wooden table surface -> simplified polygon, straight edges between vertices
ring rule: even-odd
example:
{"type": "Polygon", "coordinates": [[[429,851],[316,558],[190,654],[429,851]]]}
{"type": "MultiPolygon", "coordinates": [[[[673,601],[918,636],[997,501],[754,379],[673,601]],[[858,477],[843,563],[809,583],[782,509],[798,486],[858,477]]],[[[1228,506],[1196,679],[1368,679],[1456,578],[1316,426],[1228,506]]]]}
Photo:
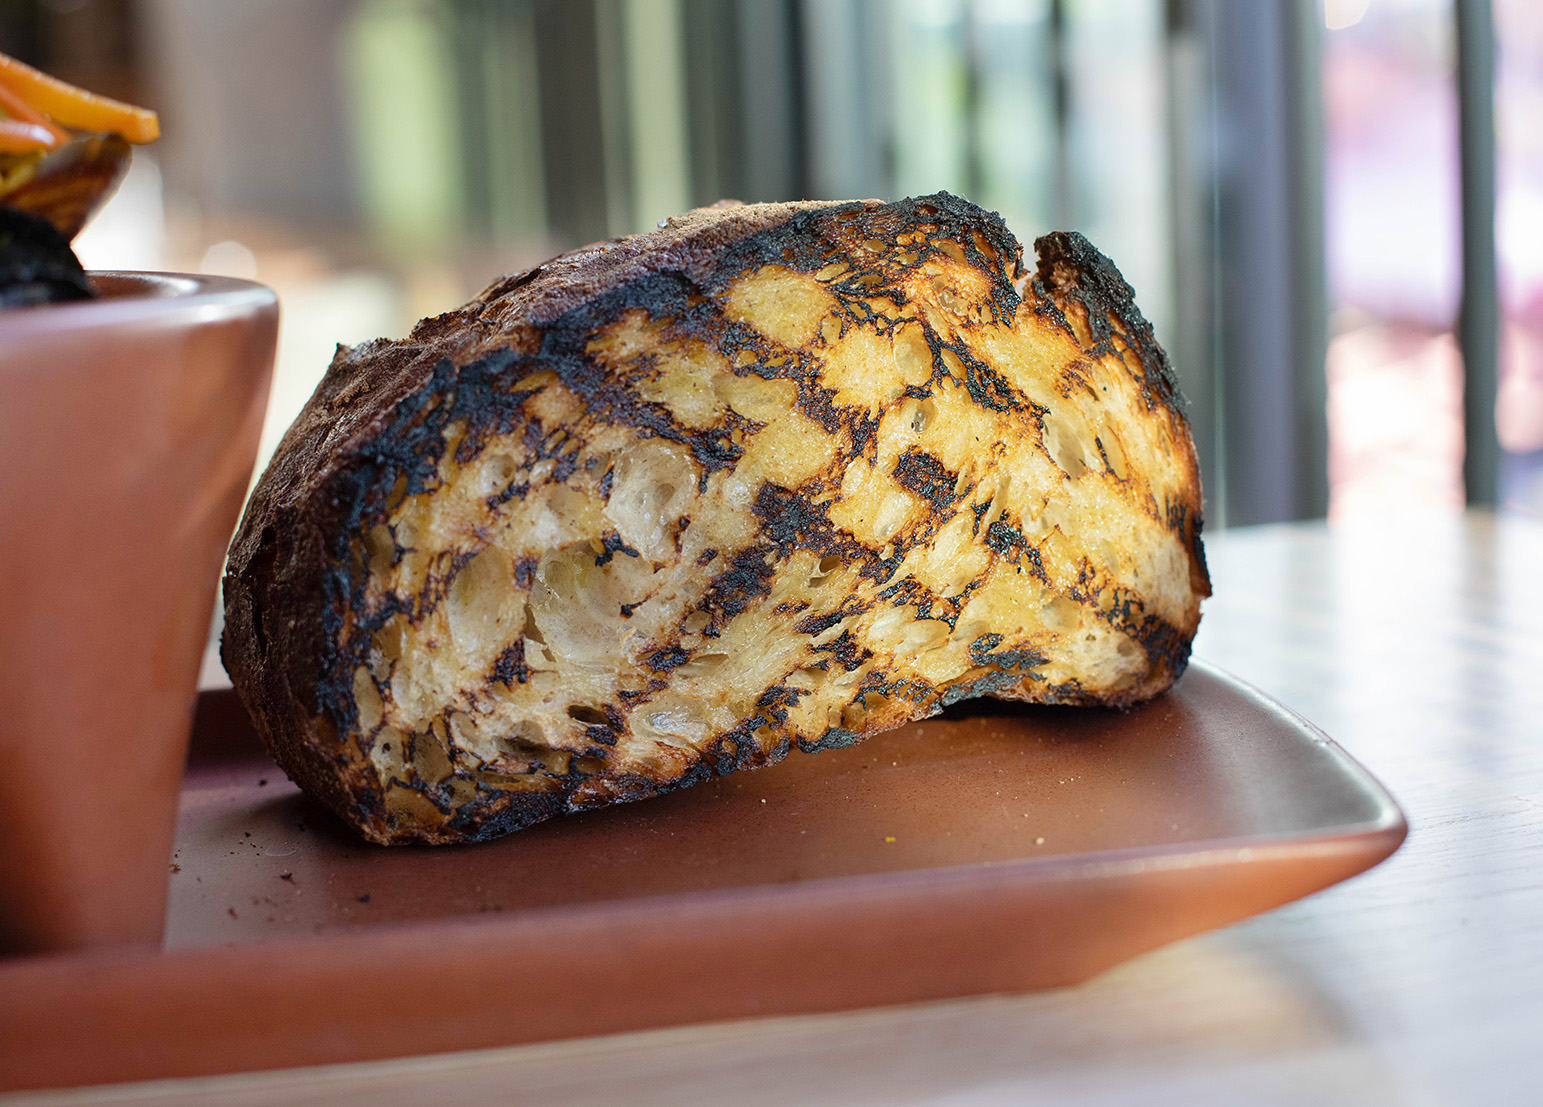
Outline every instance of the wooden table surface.
{"type": "Polygon", "coordinates": [[[1235,1104],[1543,1104],[1543,522],[1474,515],[1334,528],[1317,524],[1238,529],[1207,539],[1216,595],[1207,605],[1196,652],[1278,697],[1321,726],[1386,783],[1408,813],[1412,835],[1398,855],[1368,874],[1260,918],[1148,954],[1082,986],[1056,991],[822,1016],[751,1021],[384,1063],[8,1097],[5,1104],[143,1103],[245,1105],[445,1103],[634,1104],[1235,1104]]]}

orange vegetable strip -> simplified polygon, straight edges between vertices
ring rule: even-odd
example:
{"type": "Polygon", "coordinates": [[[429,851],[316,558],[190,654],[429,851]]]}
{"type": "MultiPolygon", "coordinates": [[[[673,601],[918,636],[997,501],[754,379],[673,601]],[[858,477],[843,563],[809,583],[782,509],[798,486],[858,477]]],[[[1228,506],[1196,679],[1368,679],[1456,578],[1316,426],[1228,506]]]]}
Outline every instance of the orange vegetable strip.
{"type": "Polygon", "coordinates": [[[15,120],[43,127],[53,135],[51,146],[56,147],[69,141],[69,135],[50,121],[40,112],[3,84],[0,84],[0,107],[15,120]]]}
{"type": "Polygon", "coordinates": [[[2,120],[0,124],[0,153],[24,153],[51,148],[54,144],[54,135],[43,126],[18,120],[2,120]]]}
{"type": "Polygon", "coordinates": [[[156,113],[91,93],[47,75],[4,54],[0,54],[0,82],[61,125],[82,130],[117,133],[129,142],[140,144],[155,141],[160,135],[159,122],[156,113]]]}

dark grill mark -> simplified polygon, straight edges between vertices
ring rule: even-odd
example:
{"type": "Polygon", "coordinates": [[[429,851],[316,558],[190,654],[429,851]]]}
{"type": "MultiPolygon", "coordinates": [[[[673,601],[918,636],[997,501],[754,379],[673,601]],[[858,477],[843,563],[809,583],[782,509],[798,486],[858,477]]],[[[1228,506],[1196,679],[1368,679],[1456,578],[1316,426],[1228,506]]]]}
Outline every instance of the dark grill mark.
{"type": "Polygon", "coordinates": [[[530,672],[525,659],[523,638],[506,647],[495,662],[493,669],[493,678],[507,687],[512,687],[514,683],[527,683],[530,672]]]}
{"type": "Polygon", "coordinates": [[[720,627],[744,611],[752,600],[770,592],[769,582],[775,571],[761,550],[753,548],[741,552],[734,557],[728,569],[714,578],[698,608],[713,616],[716,626],[720,627]]]}
{"type": "Polygon", "coordinates": [[[997,650],[1003,640],[1002,634],[991,633],[981,636],[971,643],[969,650],[972,660],[976,665],[993,667],[1003,670],[1030,670],[1044,665],[1048,659],[1046,655],[1032,648],[997,650]]]}
{"type": "Polygon", "coordinates": [[[1009,523],[1005,514],[992,523],[988,529],[984,541],[987,546],[1001,556],[1010,557],[1015,551],[1029,547],[1028,543],[1020,531],[1009,523]]]}
{"type": "Polygon", "coordinates": [[[602,538],[602,551],[596,555],[595,565],[599,567],[608,564],[617,552],[636,558],[640,556],[637,550],[627,545],[617,532],[613,531],[602,538]]]}
{"type": "Polygon", "coordinates": [[[754,512],[761,521],[763,535],[784,557],[796,547],[817,548],[827,545],[835,538],[835,532],[823,506],[815,506],[800,494],[768,482],[762,484],[753,507],[754,512]]]}
{"type": "Polygon", "coordinates": [[[961,497],[954,494],[959,475],[948,470],[939,459],[928,453],[912,448],[907,450],[898,460],[893,475],[896,481],[909,491],[929,501],[937,511],[947,510],[961,497]]]}
{"type": "Polygon", "coordinates": [[[658,672],[671,670],[685,663],[690,657],[690,652],[677,646],[659,650],[647,656],[646,663],[653,671],[658,672]]]}
{"type": "Polygon", "coordinates": [[[837,624],[846,616],[839,610],[825,615],[808,617],[795,624],[793,629],[798,633],[805,634],[812,637],[820,634],[837,624]]]}

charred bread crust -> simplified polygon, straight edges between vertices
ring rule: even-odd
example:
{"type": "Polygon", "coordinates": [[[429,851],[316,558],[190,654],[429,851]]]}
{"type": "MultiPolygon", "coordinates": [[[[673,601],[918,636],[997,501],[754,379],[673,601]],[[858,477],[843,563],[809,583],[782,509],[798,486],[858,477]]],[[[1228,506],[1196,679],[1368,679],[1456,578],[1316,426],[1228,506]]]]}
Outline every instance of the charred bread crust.
{"type": "Polygon", "coordinates": [[[1186,416],[1187,410],[1170,360],[1156,340],[1154,330],[1135,304],[1134,292],[1114,264],[1077,231],[1053,232],[1034,241],[1037,258],[1034,292],[1061,311],[1063,322],[1072,310],[1087,328],[1086,336],[1078,336],[1091,356],[1108,352],[1122,355],[1129,349],[1136,357],[1132,369],[1140,374],[1148,404],[1163,404],[1186,416]]]}
{"type": "MultiPolygon", "coordinates": [[[[1169,357],[1156,340],[1154,329],[1137,307],[1133,290],[1113,263],[1078,232],[1068,231],[1044,235],[1034,240],[1037,262],[1032,292],[1047,314],[1059,313],[1059,321],[1074,333],[1091,357],[1114,353],[1139,378],[1143,397],[1148,406],[1163,405],[1188,425],[1188,408],[1169,357]]],[[[1204,525],[1200,509],[1178,506],[1179,516],[1170,520],[1170,525],[1183,531],[1194,559],[1195,575],[1193,586],[1202,596],[1211,594],[1201,534],[1204,525]]]]}
{"type": "MultiPolygon", "coordinates": [[[[829,749],[977,694],[1055,703],[1125,705],[1165,689],[1186,666],[1201,596],[1210,594],[1201,547],[1198,472],[1172,370],[1117,270],[1078,234],[1040,238],[1038,271],[1029,281],[1017,242],[998,217],[945,193],[884,206],[877,201],[715,207],[675,218],[651,234],[595,244],[494,283],[461,309],[421,321],[405,342],[377,341],[339,350],[315,395],[285,436],[256,489],[231,548],[225,581],[224,663],[268,748],[294,781],[373,842],[454,842],[490,838],[567,811],[658,794],[722,773],[776,762],[792,748],[829,749]],[[592,344],[623,318],[695,319],[751,274],[782,268],[799,275],[831,270],[831,257],[884,249],[888,274],[939,259],[982,276],[973,318],[1009,324],[1026,298],[1081,348],[1057,384],[1062,398],[1090,388],[1099,360],[1123,363],[1147,407],[1168,411],[1179,492],[1143,508],[1187,550],[1191,613],[1175,618],[1144,610],[1138,594],[1112,586],[1091,562],[1063,590],[1065,603],[1129,638],[1141,655],[1143,671],[1115,688],[1043,676],[1048,655],[993,630],[968,642],[969,677],[940,687],[870,671],[854,703],[884,702],[884,709],[794,736],[784,724],[807,695],[785,682],[766,688],[748,715],[712,734],[667,773],[619,755],[630,733],[625,713],[654,696],[693,655],[682,636],[659,643],[640,666],[656,675],[592,713],[556,763],[539,763],[540,790],[479,792],[468,800],[455,787],[473,779],[457,760],[438,782],[418,764],[437,741],[454,751],[448,723],[401,739],[402,779],[384,777],[378,763],[379,728],[363,725],[356,690],[373,635],[392,620],[415,622],[439,609],[477,549],[449,550],[415,592],[378,594],[364,537],[409,501],[443,486],[445,465],[473,465],[491,442],[521,440],[525,464],[490,511],[545,482],[585,479],[583,452],[565,431],[528,417],[541,378],[555,382],[582,405],[586,426],[623,428],[635,439],[674,444],[695,468],[699,494],[744,457],[743,419],[689,426],[664,404],[640,402],[632,384],[595,359],[592,344]],[[940,247],[896,245],[918,226],[940,247]]],[[[880,551],[837,527],[816,491],[764,484],[749,506],[761,531],[761,544],[709,562],[716,573],[700,604],[711,637],[772,590],[776,560],[813,548],[854,565],[855,580],[880,598],[803,618],[798,632],[817,637],[885,602],[959,631],[962,603],[907,580],[889,584],[909,549],[935,536],[943,522],[973,510],[978,540],[1022,576],[1050,584],[1027,519],[960,498],[965,476],[914,449],[896,460],[892,481],[935,513],[880,551]]],[[[1013,412],[1046,435],[1048,410],[1018,393],[996,368],[928,328],[930,356],[983,411],[1013,412]]],[[[799,410],[857,456],[873,457],[879,420],[834,403],[827,387],[807,373],[799,382],[799,410]]],[[[859,266],[832,281],[846,313],[841,335],[873,323],[872,293],[888,295],[899,313],[927,311],[859,266]]],[[[766,336],[715,316],[714,342],[725,358],[765,356],[766,336]]],[[[499,658],[491,676],[512,690],[530,678],[529,639],[517,639],[499,658]]],[[[854,673],[863,662],[864,641],[847,632],[827,647],[821,671],[854,673]]],[[[595,565],[639,556],[614,530],[596,543],[595,565]]],[[[1122,464],[1099,439],[1093,460],[1112,478],[1122,464]]],[[[512,569],[521,587],[530,587],[535,561],[512,569]]],[[[931,394],[927,382],[906,386],[905,402],[931,394]]],[[[387,568],[417,552],[397,545],[387,568]]],[[[753,368],[771,381],[793,371],[753,368]]]]}

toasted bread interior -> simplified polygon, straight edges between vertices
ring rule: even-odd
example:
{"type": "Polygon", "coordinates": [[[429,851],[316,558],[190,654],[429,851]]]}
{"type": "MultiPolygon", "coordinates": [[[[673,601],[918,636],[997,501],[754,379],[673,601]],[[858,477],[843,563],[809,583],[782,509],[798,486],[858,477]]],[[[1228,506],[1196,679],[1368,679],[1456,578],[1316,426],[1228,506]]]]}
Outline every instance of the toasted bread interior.
{"type": "MultiPolygon", "coordinates": [[[[497,326],[465,332],[436,319],[415,340],[452,335],[430,379],[342,465],[358,502],[326,536],[335,567],[323,684],[340,691],[330,719],[273,742],[300,780],[331,772],[333,808],[375,841],[452,841],[498,834],[555,813],[640,797],[804,749],[842,746],[980,693],[1049,703],[1126,704],[1161,692],[1183,669],[1207,585],[1199,544],[1200,494],[1193,449],[1166,364],[1112,266],[1076,235],[1042,240],[1038,273],[1022,272],[1016,244],[993,217],[948,197],[896,205],[852,204],[816,210],[726,250],[704,276],[659,271],[589,298],[540,328],[540,341],[500,345],[497,326]]],[[[522,285],[463,308],[465,317],[504,319],[522,285]]],[[[383,350],[344,353],[333,373],[364,373],[383,350]]]]}

